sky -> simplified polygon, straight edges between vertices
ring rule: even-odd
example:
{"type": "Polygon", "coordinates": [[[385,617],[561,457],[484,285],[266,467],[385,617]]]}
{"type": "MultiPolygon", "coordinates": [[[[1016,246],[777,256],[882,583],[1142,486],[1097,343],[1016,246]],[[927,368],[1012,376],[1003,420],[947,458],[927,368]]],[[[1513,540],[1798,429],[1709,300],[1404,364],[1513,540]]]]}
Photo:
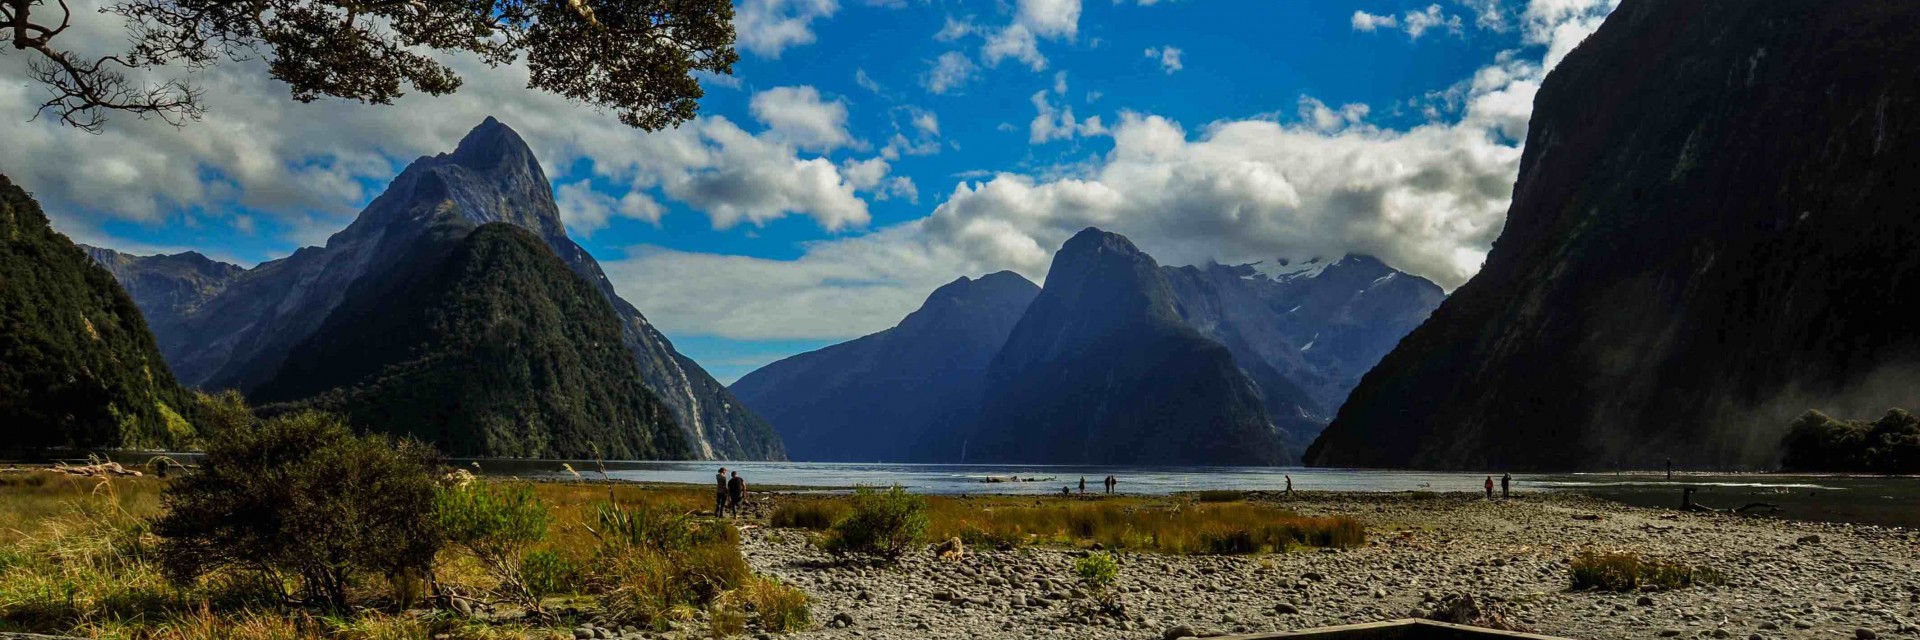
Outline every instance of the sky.
{"type": "MultiPolygon", "coordinates": [[[[185,79],[207,90],[208,115],[183,127],[118,114],[97,135],[31,117],[45,90],[26,81],[26,55],[0,54],[0,169],[39,198],[58,229],[80,242],[141,254],[193,251],[248,266],[326,242],[414,158],[450,151],[465,132],[491,114],[521,133],[542,161],[570,234],[602,263],[617,289],[689,355],[726,383],[775,359],[889,328],[946,281],[1008,269],[1043,283],[1053,251],[1087,225],[1123,233],[1164,264],[1238,263],[1364,253],[1453,289],[1476,272],[1503,224],[1538,82],[1609,13],[1618,0],[996,0],[735,0],[739,62],[731,76],[704,76],[700,117],[677,128],[650,133],[622,126],[612,115],[527,88],[523,63],[490,68],[471,56],[440,56],[466,80],[453,96],[407,95],[386,106],[331,100],[297,104],[259,61],[225,62],[204,70],[163,69],[135,80],[185,79]]],[[[108,54],[126,45],[123,25],[80,0],[65,46],[108,54]]]]}

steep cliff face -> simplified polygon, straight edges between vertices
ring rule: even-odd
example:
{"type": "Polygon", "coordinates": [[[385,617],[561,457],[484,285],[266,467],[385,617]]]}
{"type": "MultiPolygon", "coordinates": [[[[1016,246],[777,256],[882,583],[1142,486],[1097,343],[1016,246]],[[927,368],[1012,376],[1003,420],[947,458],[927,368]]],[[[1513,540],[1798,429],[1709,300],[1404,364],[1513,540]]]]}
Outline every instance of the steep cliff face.
{"type": "Polygon", "coordinates": [[[1291,264],[1281,261],[1233,266],[1163,267],[1185,321],[1207,337],[1227,347],[1244,372],[1258,386],[1268,413],[1289,432],[1291,446],[1303,450],[1326,424],[1364,374],[1444,299],[1444,291],[1428,280],[1393,269],[1371,256],[1354,255],[1332,260],[1317,259],[1291,264]]]}
{"type": "Polygon", "coordinates": [[[1320,465],[1566,469],[1655,464],[1668,458],[1688,466],[1768,465],[1790,417],[1812,407],[1850,416],[1920,401],[1920,329],[1906,309],[1920,294],[1920,81],[1920,4],[1858,1],[1670,2],[1627,0],[1546,78],[1538,95],[1508,221],[1484,268],[1367,375],[1307,457],[1320,465]]]}
{"type": "Polygon", "coordinates": [[[518,226],[539,237],[564,264],[605,296],[620,320],[622,337],[647,385],[675,416],[696,458],[783,459],[783,448],[772,430],[694,362],[681,355],[634,307],[618,297],[596,261],[565,235],[549,183],[532,152],[513,130],[489,117],[463,139],[453,153],[420,158],[408,167],[347,228],[329,238],[325,247],[306,247],[286,258],[265,263],[232,278],[222,290],[192,307],[156,303],[142,308],[151,320],[164,353],[184,382],[208,388],[236,388],[250,392],[275,375],[294,345],[312,335],[339,305],[356,281],[369,274],[385,274],[409,259],[407,252],[436,223],[466,230],[495,221],[518,226]]]}
{"type": "Polygon", "coordinates": [[[247,271],[244,267],[214,260],[194,251],[170,255],[136,256],[103,248],[79,245],[98,264],[109,272],[141,309],[163,309],[169,312],[160,314],[162,318],[176,318],[196,309],[207,300],[219,294],[235,279],[247,271]]]}
{"type": "Polygon", "coordinates": [[[327,322],[293,348],[275,376],[254,390],[256,401],[289,403],[267,411],[313,406],[341,413],[360,428],[414,436],[451,455],[500,457],[674,459],[688,456],[684,435],[665,408],[643,384],[634,360],[621,341],[621,322],[604,296],[560,261],[541,239],[512,224],[489,223],[467,232],[455,223],[425,235],[396,269],[359,280],[327,322]]]}
{"type": "Polygon", "coordinates": [[[990,365],[981,411],[963,449],[966,461],[1119,464],[1283,464],[1293,461],[1284,444],[1285,433],[1266,415],[1258,389],[1242,373],[1227,348],[1206,338],[1182,321],[1175,296],[1159,266],[1124,237],[1089,228],[1070,239],[1055,256],[1046,285],[1025,312],[990,365]]]}
{"type": "Polygon", "coordinates": [[[0,174],[0,449],[52,447],[167,447],[183,444],[195,434],[188,417],[194,412],[192,398],[174,381],[132,299],[74,243],[53,229],[36,202],[5,176],[0,174]]]}
{"type": "Polygon", "coordinates": [[[958,462],[962,432],[971,422],[978,407],[988,365],[1040,288],[1013,272],[999,272],[976,279],[961,278],[934,291],[923,305],[891,329],[772,363],[741,378],[730,388],[749,406],[775,426],[793,459],[811,461],[861,461],[958,462]]]}

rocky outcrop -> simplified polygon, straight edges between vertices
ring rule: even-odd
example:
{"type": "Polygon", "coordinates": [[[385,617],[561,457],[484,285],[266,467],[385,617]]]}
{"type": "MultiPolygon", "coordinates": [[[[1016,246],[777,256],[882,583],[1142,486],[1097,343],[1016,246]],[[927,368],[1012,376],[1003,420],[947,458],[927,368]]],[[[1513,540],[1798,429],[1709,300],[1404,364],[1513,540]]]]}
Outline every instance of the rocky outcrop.
{"type": "Polygon", "coordinates": [[[892,328],[851,341],[780,360],[742,377],[731,387],[741,400],[775,426],[793,459],[811,461],[959,462],[962,431],[969,426],[978,407],[989,364],[1040,288],[1013,272],[1000,272],[973,279],[963,277],[934,291],[922,306],[892,328]]]}
{"type": "Polygon", "coordinates": [[[1314,465],[1575,469],[1622,465],[1770,466],[1790,418],[1810,408],[1859,416],[1920,403],[1920,329],[1907,309],[1920,294],[1920,218],[1914,212],[1920,168],[1920,40],[1912,37],[1920,5],[1863,1],[1671,2],[1625,0],[1604,24],[1548,75],[1537,96],[1508,221],[1482,269],[1366,376],[1307,456],[1314,465]]]}

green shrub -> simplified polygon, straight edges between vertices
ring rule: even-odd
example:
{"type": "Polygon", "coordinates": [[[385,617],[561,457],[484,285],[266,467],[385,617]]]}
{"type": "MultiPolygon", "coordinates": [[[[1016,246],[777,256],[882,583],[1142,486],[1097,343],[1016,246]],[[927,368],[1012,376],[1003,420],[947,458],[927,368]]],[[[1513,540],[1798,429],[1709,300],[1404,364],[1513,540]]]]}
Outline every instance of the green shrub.
{"type": "Polygon", "coordinates": [[[1105,589],[1111,587],[1118,578],[1118,565],[1109,554],[1102,552],[1094,552],[1077,559],[1074,564],[1074,572],[1081,583],[1093,589],[1105,589]]]}
{"type": "Polygon", "coordinates": [[[575,561],[550,550],[533,550],[523,556],[520,571],[527,589],[535,598],[551,595],[578,593],[583,586],[585,577],[582,567],[575,561]]]}
{"type": "Polygon", "coordinates": [[[1920,418],[1896,407],[1874,422],[1838,420],[1817,411],[1809,411],[1793,422],[1782,442],[1783,455],[1782,469],[1794,471],[1901,473],[1920,473],[1920,418]]]}
{"type": "Polygon", "coordinates": [[[850,501],[851,513],[834,525],[826,548],[837,553],[863,553],[890,559],[896,559],[925,537],[929,522],[926,501],[896,485],[884,491],[860,486],[850,501]]]}
{"type": "Polygon", "coordinates": [[[781,504],[770,517],[771,526],[781,528],[798,528],[814,530],[827,530],[850,513],[850,508],[843,501],[824,499],[814,499],[781,504]]]}
{"type": "Polygon", "coordinates": [[[1699,585],[1715,585],[1724,583],[1724,577],[1711,568],[1690,566],[1682,563],[1646,558],[1630,553],[1599,553],[1584,551],[1570,562],[1571,586],[1572,590],[1594,590],[1624,592],[1647,588],[1670,590],[1699,585]]]}
{"type": "Polygon", "coordinates": [[[154,522],[153,530],[162,538],[158,553],[169,576],[181,583],[194,583],[200,576],[223,570],[294,576],[307,601],[336,608],[346,605],[347,588],[363,573],[394,575],[412,571],[425,574],[443,541],[434,524],[436,482],[433,452],[413,442],[353,435],[339,418],[319,413],[298,413],[212,435],[200,469],[170,484],[163,497],[166,512],[154,522]]]}
{"type": "Polygon", "coordinates": [[[725,522],[703,521],[665,507],[648,504],[631,506],[603,503],[597,507],[594,531],[601,541],[593,565],[592,583],[599,591],[602,605],[611,619],[661,629],[680,612],[711,603],[723,593],[736,589],[752,578],[751,570],[738,550],[738,531],[725,522]]]}
{"type": "Polygon", "coordinates": [[[524,575],[525,556],[532,545],[545,539],[552,519],[549,507],[536,496],[531,485],[470,481],[463,484],[441,488],[436,497],[435,521],[448,541],[472,554],[499,584],[499,595],[518,602],[533,612],[542,614],[538,595],[529,585],[524,575]]]}
{"type": "Polygon", "coordinates": [[[1196,493],[1195,498],[1198,502],[1207,503],[1213,503],[1234,502],[1244,500],[1247,492],[1236,490],[1204,490],[1196,493]]]}
{"type": "Polygon", "coordinates": [[[748,582],[740,591],[741,598],[754,614],[762,630],[779,633],[803,631],[812,624],[808,597],[803,591],[783,584],[776,579],[768,578],[758,578],[748,582]]]}

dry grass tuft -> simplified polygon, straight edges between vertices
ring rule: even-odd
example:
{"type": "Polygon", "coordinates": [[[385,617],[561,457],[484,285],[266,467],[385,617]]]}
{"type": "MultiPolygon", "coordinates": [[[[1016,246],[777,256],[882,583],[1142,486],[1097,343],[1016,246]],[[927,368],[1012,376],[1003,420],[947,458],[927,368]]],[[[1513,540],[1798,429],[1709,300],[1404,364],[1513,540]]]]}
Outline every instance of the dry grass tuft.
{"type": "Polygon", "coordinates": [[[1599,553],[1585,550],[1570,562],[1571,589],[1625,592],[1637,590],[1673,590],[1699,585],[1717,585],[1726,581],[1718,571],[1708,567],[1696,567],[1682,563],[1652,558],[1644,558],[1634,553],[1620,552],[1599,553]]]}
{"type": "Polygon", "coordinates": [[[1009,547],[1027,544],[1090,546],[1181,554],[1245,554],[1282,551],[1297,547],[1355,547],[1365,544],[1365,529],[1358,521],[1347,517],[1304,517],[1271,505],[1245,502],[1191,503],[1179,500],[1135,498],[1092,500],[933,498],[931,504],[933,538],[958,537],[970,544],[1009,547]]]}

